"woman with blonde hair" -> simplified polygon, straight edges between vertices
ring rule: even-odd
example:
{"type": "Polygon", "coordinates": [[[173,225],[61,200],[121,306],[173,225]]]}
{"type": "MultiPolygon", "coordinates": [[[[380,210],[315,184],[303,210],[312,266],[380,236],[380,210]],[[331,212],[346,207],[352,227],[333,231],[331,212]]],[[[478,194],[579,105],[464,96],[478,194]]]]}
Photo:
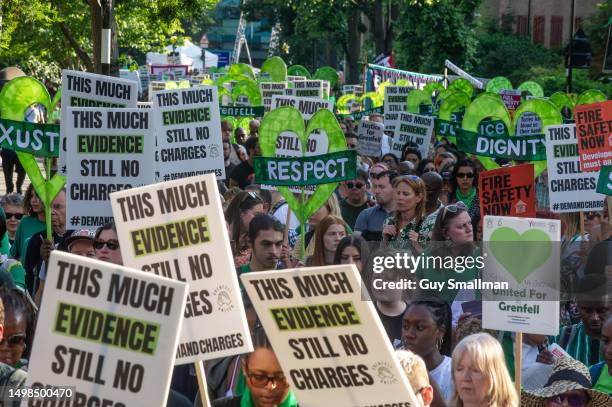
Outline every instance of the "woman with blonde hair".
{"type": "Polygon", "coordinates": [[[339,243],[349,232],[348,226],[342,218],[331,215],[326,217],[316,226],[314,238],[314,254],[306,259],[306,266],[310,267],[315,266],[324,266],[334,264],[334,256],[339,243]]]}
{"type": "Polygon", "coordinates": [[[488,333],[478,333],[466,337],[458,343],[452,354],[452,369],[455,392],[453,399],[456,407],[519,407],[519,399],[507,369],[503,350],[499,342],[488,333]]]}
{"type": "Polygon", "coordinates": [[[392,185],[394,190],[396,205],[396,211],[383,222],[383,242],[399,247],[404,247],[411,243],[414,248],[418,253],[422,250],[420,244],[426,242],[427,236],[422,226],[425,217],[426,187],[422,179],[413,175],[405,175],[394,178],[392,185]]]}

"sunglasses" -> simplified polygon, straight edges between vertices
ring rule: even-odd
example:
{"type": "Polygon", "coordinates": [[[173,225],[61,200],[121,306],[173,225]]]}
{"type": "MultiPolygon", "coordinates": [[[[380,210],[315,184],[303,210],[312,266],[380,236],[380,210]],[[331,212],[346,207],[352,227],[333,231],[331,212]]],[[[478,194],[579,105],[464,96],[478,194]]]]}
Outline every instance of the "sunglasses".
{"type": "Polygon", "coordinates": [[[355,183],[351,182],[347,182],[346,184],[349,189],[360,189],[364,187],[365,185],[364,183],[358,182],[355,183]]]}
{"type": "Polygon", "coordinates": [[[0,340],[0,345],[5,345],[9,347],[13,347],[24,346],[26,342],[26,335],[24,334],[16,334],[7,338],[3,338],[1,342],[0,340]]]}
{"type": "Polygon", "coordinates": [[[281,385],[285,385],[287,382],[286,377],[282,374],[277,375],[273,376],[269,376],[261,374],[247,374],[253,386],[259,388],[265,388],[271,381],[275,388],[281,385]]]}
{"type": "Polygon", "coordinates": [[[461,179],[466,178],[470,179],[474,177],[474,173],[470,173],[472,172],[468,173],[457,173],[456,177],[461,179]]]}
{"type": "Polygon", "coordinates": [[[548,398],[547,401],[551,404],[561,406],[565,403],[571,407],[582,407],[587,405],[589,400],[588,396],[581,394],[572,394],[566,395],[562,394],[548,398]]]}
{"type": "Polygon", "coordinates": [[[119,242],[116,240],[111,240],[105,241],[96,239],[95,241],[94,239],[93,245],[94,249],[98,250],[102,249],[105,245],[107,246],[109,250],[115,250],[119,249],[119,242]]]}
{"type": "Polygon", "coordinates": [[[21,220],[24,215],[21,213],[13,213],[5,212],[6,218],[8,220],[14,217],[18,220],[21,220]]]}
{"type": "Polygon", "coordinates": [[[458,202],[454,204],[446,205],[444,208],[443,218],[445,218],[447,214],[447,212],[456,213],[461,210],[462,211],[467,211],[468,209],[466,205],[461,201],[458,202]]]}

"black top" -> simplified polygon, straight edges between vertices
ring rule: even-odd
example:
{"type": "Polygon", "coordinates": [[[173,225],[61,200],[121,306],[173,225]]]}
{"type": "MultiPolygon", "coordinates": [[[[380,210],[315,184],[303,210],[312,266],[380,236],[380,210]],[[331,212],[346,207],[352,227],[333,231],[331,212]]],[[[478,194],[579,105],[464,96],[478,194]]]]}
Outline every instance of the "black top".
{"type": "MultiPolygon", "coordinates": [[[[38,287],[38,275],[42,263],[42,259],[40,255],[40,249],[43,241],[46,237],[46,230],[41,232],[34,234],[29,241],[27,247],[24,267],[25,273],[26,286],[31,295],[34,296],[38,287]]],[[[67,252],[68,250],[64,242],[67,238],[71,236],[74,230],[68,230],[62,235],[53,232],[53,242],[56,250],[67,252]]]]}
{"type": "Polygon", "coordinates": [[[243,189],[247,186],[253,183],[254,179],[254,169],[248,161],[244,161],[234,168],[231,174],[230,178],[236,181],[241,189],[243,189]]]}
{"type": "Polygon", "coordinates": [[[394,348],[398,341],[402,341],[402,331],[403,313],[396,316],[388,316],[381,313],[376,306],[377,312],[384,327],[388,337],[391,343],[394,348]]]}

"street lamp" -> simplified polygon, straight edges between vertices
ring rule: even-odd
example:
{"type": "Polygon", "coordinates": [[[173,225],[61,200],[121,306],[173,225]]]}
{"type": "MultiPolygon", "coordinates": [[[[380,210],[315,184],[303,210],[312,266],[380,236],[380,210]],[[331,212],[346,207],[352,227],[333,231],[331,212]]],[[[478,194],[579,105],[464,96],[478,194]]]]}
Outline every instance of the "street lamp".
{"type": "Polygon", "coordinates": [[[209,45],[209,41],[206,33],[204,33],[201,38],[199,43],[202,50],[202,56],[201,56],[203,63],[203,73],[207,72],[206,71],[206,59],[205,61],[206,55],[206,49],[208,49],[209,45]]]}

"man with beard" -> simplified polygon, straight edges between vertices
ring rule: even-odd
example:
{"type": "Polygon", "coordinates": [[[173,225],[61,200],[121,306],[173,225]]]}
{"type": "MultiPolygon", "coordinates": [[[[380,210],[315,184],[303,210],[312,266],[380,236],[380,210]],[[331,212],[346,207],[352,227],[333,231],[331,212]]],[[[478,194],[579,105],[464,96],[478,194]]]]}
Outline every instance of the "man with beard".
{"type": "Polygon", "coordinates": [[[238,275],[254,271],[264,271],[278,269],[280,259],[284,264],[288,264],[289,258],[289,250],[288,246],[284,245],[283,237],[284,227],[277,219],[267,214],[259,214],[252,219],[249,225],[249,239],[251,243],[252,251],[250,263],[238,267],[238,275]]]}
{"type": "Polygon", "coordinates": [[[394,191],[391,183],[393,179],[397,174],[393,171],[389,171],[385,164],[377,163],[370,170],[370,175],[372,183],[372,188],[377,204],[370,208],[366,209],[359,213],[355,223],[355,231],[361,234],[364,239],[368,241],[382,241],[382,226],[384,221],[395,208],[394,191]]]}

